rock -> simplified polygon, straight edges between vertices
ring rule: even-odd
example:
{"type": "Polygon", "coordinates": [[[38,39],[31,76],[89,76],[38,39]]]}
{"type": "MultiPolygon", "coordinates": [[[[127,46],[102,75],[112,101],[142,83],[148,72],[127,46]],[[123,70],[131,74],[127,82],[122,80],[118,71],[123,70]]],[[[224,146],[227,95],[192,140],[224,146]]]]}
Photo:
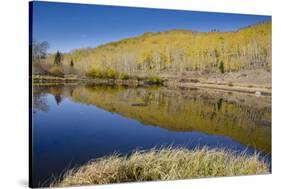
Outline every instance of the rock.
{"type": "Polygon", "coordinates": [[[261,92],[260,91],[256,91],[255,94],[257,96],[261,96],[261,92]]]}

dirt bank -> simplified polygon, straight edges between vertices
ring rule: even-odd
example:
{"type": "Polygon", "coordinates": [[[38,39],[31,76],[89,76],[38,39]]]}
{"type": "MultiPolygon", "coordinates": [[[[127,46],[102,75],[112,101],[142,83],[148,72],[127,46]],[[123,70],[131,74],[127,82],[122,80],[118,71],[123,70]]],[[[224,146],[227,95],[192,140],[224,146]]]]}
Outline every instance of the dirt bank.
{"type": "Polygon", "coordinates": [[[166,80],[165,85],[169,87],[173,87],[190,88],[190,87],[205,88],[220,90],[232,91],[241,92],[253,93],[257,95],[271,95],[272,84],[271,80],[273,75],[269,72],[263,69],[259,69],[257,70],[242,70],[238,72],[230,72],[222,74],[220,73],[193,72],[186,72],[185,75],[172,77],[166,76],[166,80]]]}

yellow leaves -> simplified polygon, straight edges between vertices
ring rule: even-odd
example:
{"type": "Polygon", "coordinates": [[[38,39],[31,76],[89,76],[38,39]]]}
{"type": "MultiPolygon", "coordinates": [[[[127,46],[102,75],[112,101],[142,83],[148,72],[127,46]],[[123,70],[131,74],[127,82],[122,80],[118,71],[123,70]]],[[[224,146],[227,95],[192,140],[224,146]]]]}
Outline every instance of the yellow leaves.
{"type": "Polygon", "coordinates": [[[228,60],[224,61],[225,66],[225,70],[230,71],[236,71],[240,70],[241,66],[242,67],[244,66],[240,64],[242,63],[238,63],[237,61],[233,60],[229,60],[227,61],[228,60]]]}
{"type": "MultiPolygon", "coordinates": [[[[268,67],[271,63],[271,22],[266,22],[241,29],[234,32],[194,32],[186,30],[172,30],[164,32],[153,33],[149,32],[137,37],[124,39],[119,41],[110,43],[94,48],[90,48],[77,50],[65,55],[64,64],[69,64],[70,58],[76,62],[75,67],[83,71],[90,67],[99,67],[102,69],[111,69],[124,72],[129,72],[133,70],[135,73],[144,71],[148,71],[156,73],[160,71],[166,72],[187,70],[201,70],[207,67],[217,67],[221,60],[225,63],[225,71],[238,70],[245,67],[250,69],[254,66],[261,66],[268,67]]],[[[50,61],[53,60],[53,56],[49,56],[50,61]]]]}
{"type": "Polygon", "coordinates": [[[117,79],[119,76],[119,72],[118,74],[115,70],[111,69],[106,70],[94,69],[90,69],[92,70],[88,71],[86,75],[89,77],[96,78],[108,78],[117,79]]]}
{"type": "Polygon", "coordinates": [[[165,53],[164,52],[160,52],[160,64],[165,65],[168,63],[168,59],[165,53]]]}

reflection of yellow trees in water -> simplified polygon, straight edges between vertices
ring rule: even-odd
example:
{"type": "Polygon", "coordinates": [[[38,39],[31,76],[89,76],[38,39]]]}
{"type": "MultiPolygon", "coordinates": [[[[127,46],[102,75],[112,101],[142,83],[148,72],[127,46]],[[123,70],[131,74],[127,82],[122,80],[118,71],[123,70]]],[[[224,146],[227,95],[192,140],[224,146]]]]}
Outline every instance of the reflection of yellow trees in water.
{"type": "Polygon", "coordinates": [[[261,107],[257,109],[254,107],[243,106],[233,102],[227,102],[220,98],[218,99],[207,96],[201,96],[195,91],[189,91],[184,94],[179,94],[175,91],[163,89],[127,89],[104,87],[90,87],[78,89],[74,91],[73,99],[77,101],[95,105],[106,110],[115,112],[124,116],[138,120],[145,124],[154,125],[173,131],[197,131],[209,134],[215,134],[228,136],[246,145],[249,145],[270,153],[271,145],[271,111],[270,107],[261,107]]]}
{"type": "MultiPolygon", "coordinates": [[[[114,112],[126,117],[138,120],[144,124],[158,126],[173,131],[196,131],[208,134],[224,135],[236,140],[245,145],[248,145],[267,152],[271,152],[271,104],[267,102],[265,104],[266,99],[252,96],[246,98],[256,98],[260,106],[247,105],[247,100],[243,104],[220,97],[216,97],[196,90],[185,90],[187,91],[164,89],[166,88],[135,88],[113,87],[103,87],[99,86],[91,87],[79,87],[64,88],[64,95],[69,97],[72,92],[72,100],[79,102],[79,103],[92,104],[108,111],[114,112]]],[[[250,102],[256,99],[249,99],[250,102]]]]}

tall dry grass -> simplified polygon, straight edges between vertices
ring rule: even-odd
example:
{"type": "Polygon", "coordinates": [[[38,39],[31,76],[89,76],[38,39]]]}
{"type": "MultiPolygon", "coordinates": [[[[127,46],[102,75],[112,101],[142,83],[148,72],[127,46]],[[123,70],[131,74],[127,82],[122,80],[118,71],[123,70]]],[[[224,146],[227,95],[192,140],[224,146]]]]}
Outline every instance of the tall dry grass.
{"type": "Polygon", "coordinates": [[[139,181],[170,180],[205,177],[226,176],[260,174],[269,173],[269,165],[264,161],[260,159],[258,154],[249,156],[244,153],[236,154],[233,152],[221,149],[210,149],[206,148],[191,150],[183,148],[171,148],[153,149],[146,151],[137,151],[129,156],[122,156],[115,154],[91,161],[85,165],[75,169],[70,170],[63,176],[61,180],[54,181],[51,185],[51,187],[58,186],[60,187],[78,185],[101,184],[139,181]]]}

